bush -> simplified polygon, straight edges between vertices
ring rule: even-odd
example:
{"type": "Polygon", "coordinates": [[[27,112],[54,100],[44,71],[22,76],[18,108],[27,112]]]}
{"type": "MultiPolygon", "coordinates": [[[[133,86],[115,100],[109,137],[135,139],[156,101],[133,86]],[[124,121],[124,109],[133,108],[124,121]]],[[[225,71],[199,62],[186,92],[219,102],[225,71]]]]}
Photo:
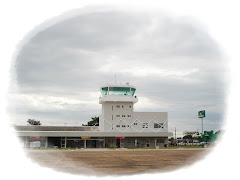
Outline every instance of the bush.
{"type": "Polygon", "coordinates": [[[114,149],[118,147],[114,144],[110,144],[109,147],[109,148],[114,149]]]}

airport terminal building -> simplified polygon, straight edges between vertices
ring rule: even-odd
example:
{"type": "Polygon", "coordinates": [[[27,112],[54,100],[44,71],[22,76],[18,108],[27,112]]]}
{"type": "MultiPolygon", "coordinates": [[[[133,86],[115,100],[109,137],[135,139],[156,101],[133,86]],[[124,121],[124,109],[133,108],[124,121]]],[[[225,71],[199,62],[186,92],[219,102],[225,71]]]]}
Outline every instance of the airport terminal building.
{"type": "Polygon", "coordinates": [[[100,90],[102,95],[99,99],[99,102],[102,106],[102,113],[99,119],[99,126],[39,126],[35,125],[29,126],[15,126],[18,135],[26,148],[36,147],[47,148],[99,148],[110,147],[111,145],[115,145],[120,148],[131,147],[153,147],[157,146],[161,147],[168,143],[168,137],[174,134],[168,131],[168,112],[134,112],[134,104],[138,102],[138,98],[135,95],[136,88],[128,84],[125,85],[109,85],[101,87],[100,90]]]}

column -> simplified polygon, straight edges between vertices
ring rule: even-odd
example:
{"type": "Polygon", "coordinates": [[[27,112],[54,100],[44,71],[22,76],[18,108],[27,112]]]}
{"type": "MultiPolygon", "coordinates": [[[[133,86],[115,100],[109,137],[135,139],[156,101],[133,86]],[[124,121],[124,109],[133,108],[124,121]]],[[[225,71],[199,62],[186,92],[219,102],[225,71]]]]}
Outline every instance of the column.
{"type": "Polygon", "coordinates": [[[86,147],[86,139],[84,139],[84,150],[86,147]]]}

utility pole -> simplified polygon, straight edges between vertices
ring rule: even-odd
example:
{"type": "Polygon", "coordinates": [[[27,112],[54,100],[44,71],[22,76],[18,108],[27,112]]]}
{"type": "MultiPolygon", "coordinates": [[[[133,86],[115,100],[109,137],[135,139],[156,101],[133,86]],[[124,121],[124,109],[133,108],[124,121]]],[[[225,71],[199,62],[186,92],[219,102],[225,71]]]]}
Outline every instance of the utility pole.
{"type": "Polygon", "coordinates": [[[176,140],[176,126],[175,128],[175,142],[176,140]]]}

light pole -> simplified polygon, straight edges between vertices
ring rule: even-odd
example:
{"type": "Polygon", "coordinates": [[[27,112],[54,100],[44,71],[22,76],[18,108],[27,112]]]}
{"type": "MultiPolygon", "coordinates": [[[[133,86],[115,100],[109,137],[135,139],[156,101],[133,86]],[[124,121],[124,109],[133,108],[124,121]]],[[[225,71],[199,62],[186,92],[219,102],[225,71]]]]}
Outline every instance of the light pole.
{"type": "Polygon", "coordinates": [[[203,140],[203,133],[204,135],[203,126],[203,119],[205,116],[205,110],[200,111],[198,113],[198,117],[201,118],[202,130],[202,142],[203,140]]]}

